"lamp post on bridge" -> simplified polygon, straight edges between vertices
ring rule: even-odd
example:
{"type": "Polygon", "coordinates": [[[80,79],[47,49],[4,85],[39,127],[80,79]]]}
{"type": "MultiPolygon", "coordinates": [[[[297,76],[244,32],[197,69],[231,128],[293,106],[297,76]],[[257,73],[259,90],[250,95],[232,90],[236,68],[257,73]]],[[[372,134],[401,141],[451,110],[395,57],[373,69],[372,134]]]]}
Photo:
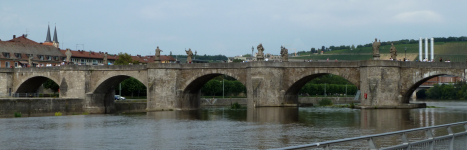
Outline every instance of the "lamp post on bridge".
{"type": "Polygon", "coordinates": [[[224,76],[226,75],[223,75],[222,85],[223,89],[223,97],[222,97],[224,100],[224,76]]]}
{"type": "Polygon", "coordinates": [[[405,60],[403,61],[406,61],[407,60],[406,55],[407,46],[406,48],[405,46],[405,60]]]}

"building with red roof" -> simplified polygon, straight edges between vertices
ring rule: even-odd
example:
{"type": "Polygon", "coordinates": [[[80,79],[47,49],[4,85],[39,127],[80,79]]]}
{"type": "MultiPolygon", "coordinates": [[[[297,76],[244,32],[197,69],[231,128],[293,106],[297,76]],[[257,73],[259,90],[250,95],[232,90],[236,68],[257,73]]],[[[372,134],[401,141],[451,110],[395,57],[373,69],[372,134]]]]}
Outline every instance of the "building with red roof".
{"type": "MultiPolygon", "coordinates": [[[[66,60],[65,50],[59,48],[59,45],[56,26],[54,32],[53,41],[50,32],[50,26],[48,26],[46,39],[42,44],[29,39],[24,35],[17,37],[13,34],[13,39],[6,41],[0,41],[0,67],[14,67],[37,66],[56,66],[64,63],[66,60]],[[31,57],[32,64],[29,64],[29,57],[31,57]]],[[[104,65],[103,63],[104,55],[107,54],[107,59],[109,64],[112,65],[119,57],[115,54],[109,54],[99,51],[99,52],[79,50],[70,50],[72,54],[71,59],[71,63],[79,65],[104,65]]],[[[154,55],[145,56],[137,55],[132,57],[133,60],[137,60],[141,64],[154,63],[154,55]]],[[[161,55],[161,63],[175,63],[175,59],[170,56],[165,56],[161,55]]]]}

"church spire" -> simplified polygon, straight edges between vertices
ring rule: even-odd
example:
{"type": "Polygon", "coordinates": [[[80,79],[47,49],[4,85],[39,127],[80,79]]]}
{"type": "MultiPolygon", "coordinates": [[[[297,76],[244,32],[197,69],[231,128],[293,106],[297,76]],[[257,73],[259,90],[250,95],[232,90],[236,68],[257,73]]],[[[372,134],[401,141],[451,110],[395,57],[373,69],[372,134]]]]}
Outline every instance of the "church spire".
{"type": "Polygon", "coordinates": [[[56,27],[55,25],[54,37],[53,38],[53,42],[58,43],[60,42],[58,42],[57,33],[56,27]]]}
{"type": "Polygon", "coordinates": [[[51,39],[50,31],[50,27],[48,24],[48,28],[46,40],[45,42],[52,42],[51,39]]]}

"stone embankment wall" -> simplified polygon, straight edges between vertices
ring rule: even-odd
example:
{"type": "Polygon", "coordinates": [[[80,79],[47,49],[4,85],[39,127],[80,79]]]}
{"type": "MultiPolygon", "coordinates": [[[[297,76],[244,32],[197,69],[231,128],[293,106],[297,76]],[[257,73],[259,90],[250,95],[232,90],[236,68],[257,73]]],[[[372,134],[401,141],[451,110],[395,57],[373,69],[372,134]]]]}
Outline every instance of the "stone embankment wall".
{"type": "Polygon", "coordinates": [[[20,112],[22,115],[22,117],[27,117],[42,116],[53,115],[57,112],[61,112],[63,116],[64,115],[70,115],[74,113],[80,114],[84,112],[83,109],[83,99],[63,98],[2,98],[0,101],[0,117],[14,117],[14,112],[20,112]]]}
{"type": "Polygon", "coordinates": [[[116,102],[115,104],[115,108],[116,112],[134,113],[139,112],[146,112],[147,104],[146,102],[116,102]]]}
{"type": "MultiPolygon", "coordinates": [[[[227,98],[221,99],[223,98],[218,98],[218,99],[214,101],[211,99],[201,98],[200,101],[200,105],[203,106],[227,106],[233,103],[237,102],[242,105],[247,105],[247,98],[233,98],[231,99],[227,98]]],[[[334,104],[349,104],[352,102],[356,103],[360,103],[360,101],[358,100],[354,100],[354,97],[325,97],[331,100],[334,104]]],[[[317,105],[319,101],[323,99],[324,97],[299,97],[299,102],[300,104],[308,106],[313,105],[317,105]]]]}

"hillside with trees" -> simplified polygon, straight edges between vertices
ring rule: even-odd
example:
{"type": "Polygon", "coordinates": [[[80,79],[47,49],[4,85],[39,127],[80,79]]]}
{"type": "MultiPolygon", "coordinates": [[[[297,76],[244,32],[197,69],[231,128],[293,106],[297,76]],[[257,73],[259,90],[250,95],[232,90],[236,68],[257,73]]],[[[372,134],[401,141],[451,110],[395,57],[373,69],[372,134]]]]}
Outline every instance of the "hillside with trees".
{"type": "MultiPolygon", "coordinates": [[[[331,60],[367,60],[372,59],[372,43],[366,43],[368,44],[352,45],[344,45],[336,46],[332,45],[327,47],[323,46],[318,49],[312,48],[308,51],[297,51],[298,57],[289,57],[289,59],[303,59],[324,60],[328,58],[331,60]],[[313,54],[324,50],[324,55],[317,54],[313,54]]],[[[453,62],[465,62],[467,58],[467,36],[462,36],[460,37],[438,37],[434,38],[435,41],[434,46],[435,54],[435,58],[441,57],[444,59],[449,59],[453,62]]],[[[389,54],[391,43],[393,43],[396,48],[398,52],[398,58],[404,58],[406,52],[408,56],[409,55],[414,56],[412,60],[414,59],[418,59],[419,47],[419,39],[403,39],[398,41],[381,41],[380,54],[389,54]]],[[[423,42],[423,46],[425,45],[423,42]]],[[[429,47],[431,46],[429,43],[429,47]]],[[[410,58],[409,56],[406,57],[410,58]]]]}

